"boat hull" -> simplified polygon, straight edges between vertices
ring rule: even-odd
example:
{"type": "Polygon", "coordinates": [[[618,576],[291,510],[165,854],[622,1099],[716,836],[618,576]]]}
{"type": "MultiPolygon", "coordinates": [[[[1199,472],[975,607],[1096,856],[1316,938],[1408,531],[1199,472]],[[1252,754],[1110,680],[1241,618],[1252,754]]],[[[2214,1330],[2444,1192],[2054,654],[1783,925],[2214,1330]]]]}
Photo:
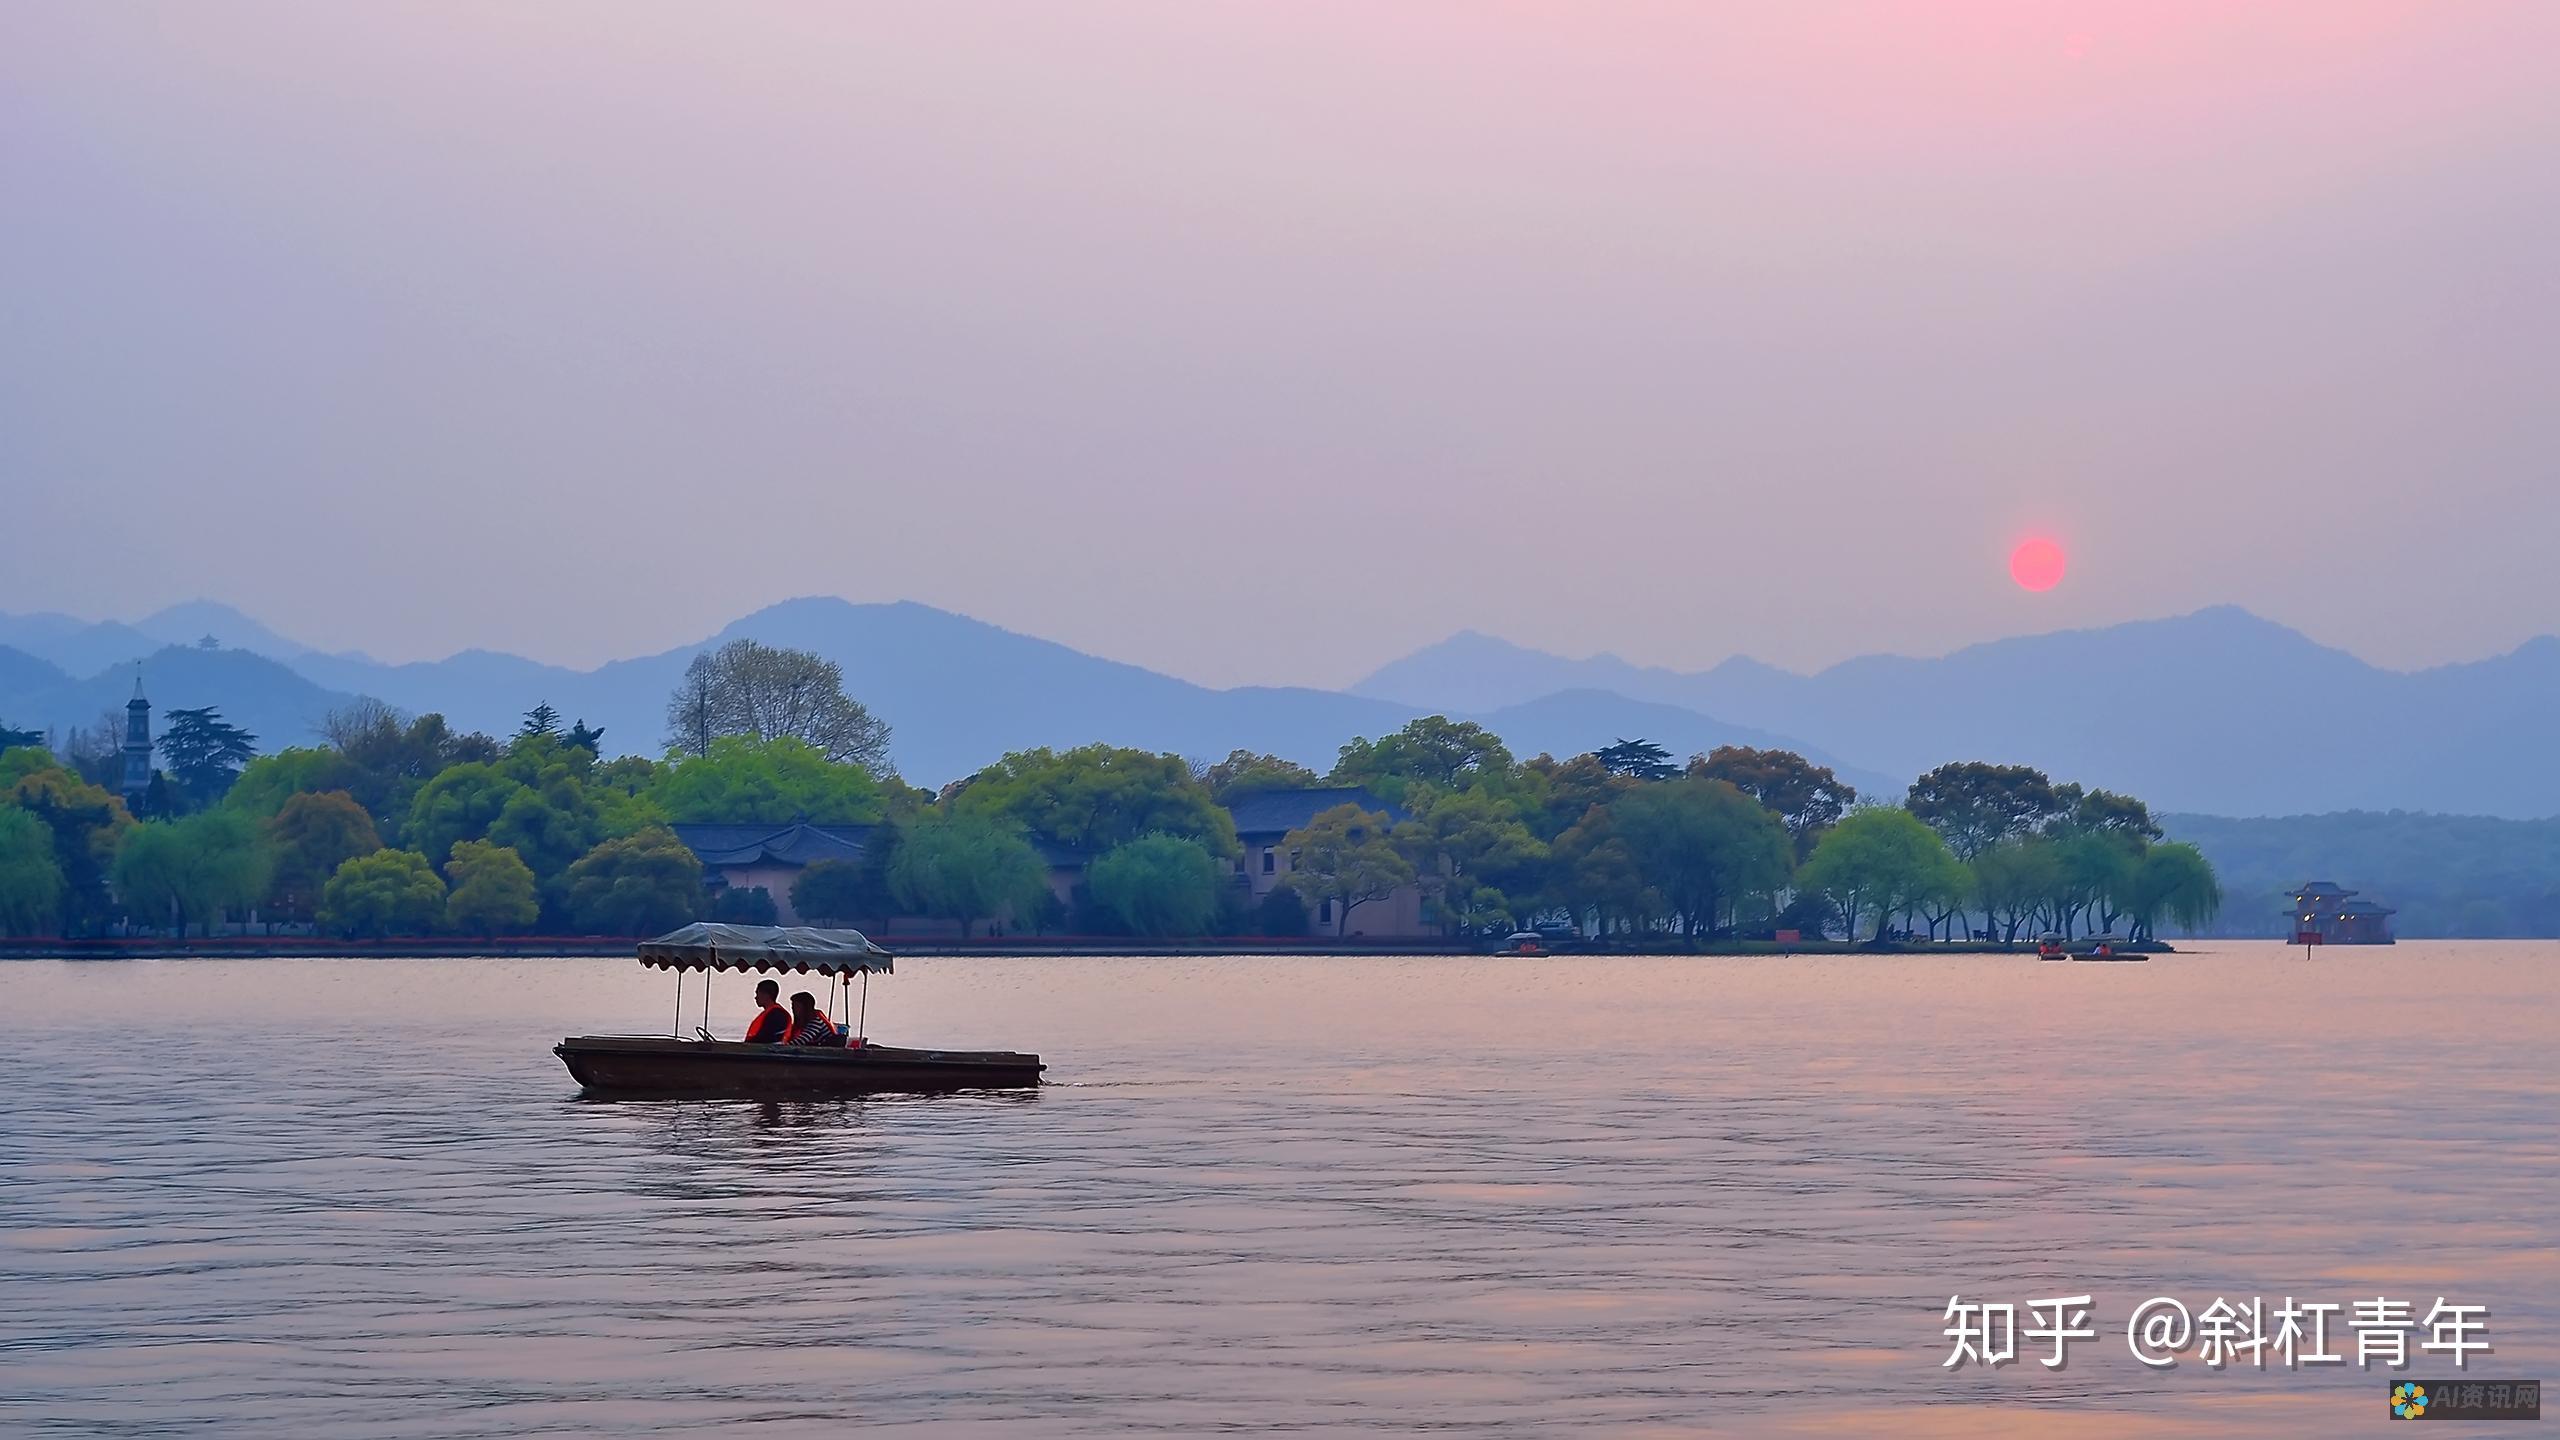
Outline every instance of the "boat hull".
{"type": "Polygon", "coordinates": [[[794,1047],[652,1037],[589,1036],[565,1038],[554,1050],[587,1094],[597,1096],[710,1097],[770,1098],[1024,1088],[1038,1086],[1043,1068],[1038,1056],[1011,1052],[957,1052],[871,1046],[849,1049],[794,1047]]]}

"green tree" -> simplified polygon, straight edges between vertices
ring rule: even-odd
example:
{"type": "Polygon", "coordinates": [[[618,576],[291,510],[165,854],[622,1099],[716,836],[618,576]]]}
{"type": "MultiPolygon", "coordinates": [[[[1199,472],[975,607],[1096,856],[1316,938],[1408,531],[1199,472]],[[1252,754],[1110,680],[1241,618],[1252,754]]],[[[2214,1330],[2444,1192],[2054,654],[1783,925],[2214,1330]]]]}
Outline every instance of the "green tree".
{"type": "Polygon", "coordinates": [[[583,783],[593,802],[601,838],[617,838],[654,825],[665,825],[671,821],[654,797],[662,765],[640,756],[621,756],[608,761],[595,760],[593,750],[575,744],[574,735],[562,744],[564,754],[575,749],[586,756],[583,783]]]}
{"type": "Polygon", "coordinates": [[[1270,790],[1312,788],[1323,782],[1312,769],[1280,757],[1237,748],[1224,760],[1208,767],[1202,778],[1216,803],[1227,807],[1248,796],[1270,790]]]}
{"type": "MultiPolygon", "coordinates": [[[[402,834],[414,797],[426,782],[448,768],[469,764],[493,765],[507,753],[491,736],[453,733],[442,715],[432,713],[409,719],[377,701],[362,700],[327,714],[320,730],[350,769],[312,788],[346,788],[371,814],[387,840],[407,841],[402,834]]],[[[432,854],[448,854],[449,839],[432,854]]]]}
{"type": "Polygon", "coordinates": [[[864,823],[879,820],[884,812],[881,784],[865,769],[855,764],[832,762],[807,742],[794,737],[760,740],[739,736],[715,737],[704,756],[674,759],[660,770],[649,794],[659,810],[675,823],[786,824],[800,819],[829,824],[864,823]]]}
{"type": "Polygon", "coordinates": [[[159,746],[171,776],[191,806],[199,808],[221,800],[244,766],[256,756],[256,736],[222,720],[216,707],[171,709],[159,746]]]}
{"type": "Polygon", "coordinates": [[[2061,888],[2061,872],[2053,841],[2044,836],[2008,836],[1976,854],[1969,863],[1972,898],[1984,910],[1987,933],[1999,935],[2004,942],[2014,943],[2022,926],[2061,888]]]}
{"type": "MultiPolygon", "coordinates": [[[[124,771],[123,741],[125,737],[126,717],[121,708],[104,711],[90,726],[74,726],[64,734],[59,750],[59,762],[72,773],[87,782],[112,789],[121,785],[124,771]]],[[[0,788],[5,788],[6,781],[0,781],[0,788]]]]}
{"type": "Polygon", "coordinates": [[[1330,907],[1334,935],[1347,935],[1350,916],[1359,906],[1387,899],[1399,888],[1416,882],[1414,867],[1392,841],[1392,823],[1387,813],[1366,811],[1348,802],[1316,814],[1305,828],[1289,832],[1283,842],[1292,857],[1292,871],[1281,881],[1308,903],[1330,907]]]}
{"type": "Polygon", "coordinates": [[[859,765],[876,776],[888,777],[890,727],[845,693],[840,665],[807,651],[771,647],[743,637],[695,656],[668,706],[668,748],[690,755],[707,755],[712,741],[727,735],[766,740],[790,737],[805,741],[829,761],[859,765]]]}
{"type": "Polygon", "coordinates": [[[569,913],[576,924],[590,933],[648,935],[674,928],[695,918],[704,903],[702,864],[673,832],[659,825],[600,844],[566,870],[566,891],[569,913]]]}
{"type": "Polygon", "coordinates": [[[557,738],[560,734],[559,711],[546,702],[541,702],[526,714],[517,734],[518,738],[545,737],[557,738]]]}
{"type": "Polygon", "coordinates": [[[50,772],[66,772],[66,766],[48,750],[39,746],[0,748],[0,798],[5,798],[7,791],[24,779],[50,772]]]}
{"type": "Polygon", "coordinates": [[[1660,910],[1660,898],[1651,891],[1633,850],[1617,831],[1615,812],[1608,804],[1593,804],[1552,843],[1550,894],[1577,917],[1592,916],[1595,934],[1607,935],[1618,929],[1638,929],[1660,910]]]}
{"type": "Polygon", "coordinates": [[[600,743],[604,728],[587,726],[581,716],[564,735],[564,744],[585,750],[591,755],[600,754],[600,743]]]}
{"type": "Polygon", "coordinates": [[[1594,806],[1605,806],[1642,783],[1607,770],[1595,755],[1586,754],[1561,762],[1545,754],[1523,764],[1517,773],[1525,790],[1526,817],[1538,837],[1551,841],[1584,819],[1594,806]]]}
{"type": "Polygon", "coordinates": [[[1092,863],[1085,878],[1095,901],[1132,934],[1151,937],[1206,934],[1218,914],[1225,878],[1216,859],[1195,840],[1158,832],[1117,846],[1092,863]]]}
{"type": "Polygon", "coordinates": [[[1401,803],[1406,788],[1417,781],[1444,790],[1460,790],[1479,780],[1507,779],[1513,758],[1500,739],[1478,724],[1435,715],[1418,718],[1376,742],[1360,737],[1342,747],[1329,779],[1337,785],[1362,785],[1391,803],[1401,803]]]}
{"type": "Polygon", "coordinates": [[[1963,867],[1937,833],[1907,810],[1879,807],[1851,812],[1823,837],[1798,877],[1799,887],[1827,895],[1837,906],[1853,941],[1862,916],[1874,916],[1876,941],[1881,942],[1894,916],[1935,898],[1961,893],[1969,881],[1963,867]]]}
{"type": "Polygon", "coordinates": [[[1942,765],[1921,776],[1911,785],[1904,807],[1936,833],[1960,859],[1968,859],[2002,839],[2032,832],[2069,815],[2076,797],[2065,798],[2044,773],[2027,766],[1965,762],[1942,765]]]}
{"type": "Polygon", "coordinates": [[[62,917],[64,878],[54,853],[53,834],[36,816],[13,806],[0,806],[0,934],[23,936],[57,933],[62,917]]]}
{"type": "Polygon", "coordinates": [[[538,786],[524,785],[512,791],[485,833],[487,841],[515,851],[537,876],[546,881],[563,873],[571,864],[606,836],[594,799],[577,780],[559,775],[538,786]]]}
{"type": "Polygon", "coordinates": [[[887,916],[896,904],[860,862],[821,859],[805,867],[795,876],[789,891],[792,907],[804,923],[827,925],[850,925],[887,916]]]}
{"type": "Polygon", "coordinates": [[[23,747],[44,747],[46,738],[43,732],[18,728],[0,722],[0,752],[23,747]]]}
{"type": "Polygon", "coordinates": [[[905,828],[887,869],[890,887],[904,910],[957,922],[966,938],[978,921],[1006,916],[1025,917],[1048,892],[1047,868],[1018,825],[986,814],[936,812],[924,816],[905,828]]]}
{"type": "Polygon", "coordinates": [[[1240,853],[1231,818],[1181,757],[1096,744],[1061,752],[1039,749],[1009,754],[971,779],[950,802],[954,813],[1008,819],[1060,845],[1091,852],[1105,851],[1157,831],[1195,840],[1216,856],[1232,857],[1240,853]]]}
{"type": "Polygon", "coordinates": [[[2201,931],[2214,922],[2223,902],[2223,893],[2213,866],[2196,846],[2181,841],[2154,845],[2144,853],[2134,872],[2130,904],[2136,938],[2156,939],[2156,923],[2164,919],[2189,935],[2201,931]]]}
{"type": "Polygon", "coordinates": [[[762,886],[720,888],[711,898],[709,919],[721,923],[748,926],[771,926],[779,923],[779,909],[769,890],[762,886]]]}
{"type": "Polygon", "coordinates": [[[535,874],[515,850],[485,841],[462,841],[453,846],[446,867],[452,888],[443,905],[445,925],[455,932],[489,937],[528,930],[540,915],[535,874]]]}
{"type": "Polygon", "coordinates": [[[456,764],[435,773],[415,792],[400,830],[403,843],[424,855],[448,855],[461,840],[485,839],[510,800],[525,786],[499,769],[496,763],[475,761],[456,764]]]}
{"type": "Polygon", "coordinates": [[[2128,910],[2143,849],[2140,838],[2120,830],[2083,830],[2072,826],[2051,835],[2060,885],[2053,902],[2065,934],[2072,934],[2082,913],[2088,913],[2094,921],[2093,934],[2113,933],[2115,921],[2128,910]]]}
{"type": "Polygon", "coordinates": [[[1681,771],[1671,761],[1669,752],[1664,746],[1640,739],[1621,739],[1592,753],[1594,759],[1610,774],[1646,782],[1668,779],[1681,771]]]}
{"type": "Polygon", "coordinates": [[[333,934],[355,939],[421,935],[433,932],[445,911],[447,889],[425,857],[413,851],[385,849],[349,859],[338,868],[324,888],[317,920],[322,928],[333,934]]]}
{"type": "Polygon", "coordinates": [[[1721,909],[1747,894],[1772,892],[1786,885],[1792,863],[1792,842],[1779,818],[1726,782],[1685,777],[1632,791],[1613,804],[1616,834],[1625,841],[1646,881],[1687,935],[1694,937],[1715,929],[1721,909]]]}
{"type": "Polygon", "coordinates": [[[1548,846],[1538,840],[1510,804],[1479,789],[1445,793],[1418,784],[1406,792],[1414,813],[1394,830],[1392,840],[1413,865],[1420,884],[1437,905],[1446,930],[1454,934],[1504,923],[1528,907],[1547,879],[1548,846]]]}
{"type": "Polygon", "coordinates": [[[61,905],[64,931],[71,934],[94,933],[113,912],[106,881],[117,851],[136,823],[116,796],[53,762],[44,752],[19,749],[0,753],[0,802],[25,812],[44,825],[52,836],[55,860],[63,882],[61,905]]]}
{"type": "Polygon", "coordinates": [[[166,921],[181,938],[193,923],[213,924],[228,910],[253,907],[266,893],[273,861],[260,826],[248,816],[225,810],[210,810],[180,820],[147,822],[128,836],[116,856],[112,873],[116,892],[133,918],[153,926],[166,921]]]}
{"type": "Polygon", "coordinates": [[[265,826],[274,861],[268,894],[269,906],[280,916],[303,919],[314,918],[327,882],[346,860],[384,848],[372,820],[347,792],[292,793],[265,826]]]}
{"type": "Polygon", "coordinates": [[[1855,788],[1839,780],[1830,767],[1816,765],[1792,751],[1725,745],[1690,760],[1687,771],[1692,777],[1723,780],[1779,816],[1794,841],[1798,862],[1807,857],[1823,832],[1839,821],[1857,799],[1855,788]]]}
{"type": "Polygon", "coordinates": [[[2080,830],[2124,836],[2145,843],[2162,839],[2162,829],[2154,820],[2146,804],[2135,798],[2102,790],[2079,794],[2076,787],[2063,787],[2071,792],[2073,802],[2068,824],[2080,830]]]}
{"type": "Polygon", "coordinates": [[[1309,935],[1311,927],[1309,914],[1302,898],[1293,890],[1284,886],[1276,886],[1263,897],[1254,913],[1254,923],[1259,934],[1275,938],[1294,938],[1309,935]]]}
{"type": "Polygon", "coordinates": [[[289,747],[273,754],[257,756],[246,764],[224,798],[223,805],[261,820],[273,818],[296,795],[335,791],[353,796],[351,787],[359,781],[359,770],[337,751],[319,747],[289,747]]]}

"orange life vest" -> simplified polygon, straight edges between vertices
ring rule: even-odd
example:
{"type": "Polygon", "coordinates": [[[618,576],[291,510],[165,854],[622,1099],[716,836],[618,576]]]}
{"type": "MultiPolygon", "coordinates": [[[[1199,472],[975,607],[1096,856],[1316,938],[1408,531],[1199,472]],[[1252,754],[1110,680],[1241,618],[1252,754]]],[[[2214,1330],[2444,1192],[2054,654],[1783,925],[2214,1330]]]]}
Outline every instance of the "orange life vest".
{"type": "MultiPolygon", "coordinates": [[[[794,1043],[800,1032],[798,1023],[795,1018],[786,1028],[783,1034],[781,1043],[788,1044],[794,1043]]],[[[830,1031],[834,1029],[831,1022],[823,1010],[813,1010],[813,1017],[816,1025],[830,1031]]]]}
{"type": "Polygon", "coordinates": [[[750,1024],[746,1033],[750,1041],[755,1040],[769,1016],[778,1016],[781,1028],[778,1034],[765,1036],[765,1043],[775,1043],[781,1040],[787,1040],[790,1029],[790,1013],[778,1003],[768,1003],[760,1008],[756,1017],[750,1024]]]}

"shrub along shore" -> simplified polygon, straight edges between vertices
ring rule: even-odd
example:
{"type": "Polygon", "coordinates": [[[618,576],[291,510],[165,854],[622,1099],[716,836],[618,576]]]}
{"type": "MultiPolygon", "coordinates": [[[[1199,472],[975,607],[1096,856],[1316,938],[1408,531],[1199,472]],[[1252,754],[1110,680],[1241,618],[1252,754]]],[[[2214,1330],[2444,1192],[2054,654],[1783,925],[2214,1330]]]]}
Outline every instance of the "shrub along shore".
{"type": "MultiPolygon", "coordinates": [[[[1701,940],[1688,945],[1659,936],[1647,944],[1567,940],[1540,957],[1502,956],[1482,937],[1397,939],[1233,936],[1157,940],[1125,936],[902,937],[891,935],[879,942],[903,958],[1147,957],[1423,957],[1486,956],[1528,963],[1601,957],[1702,959],[1815,955],[1847,955],[1887,958],[1923,955],[2036,956],[2035,944],[1988,941],[1701,940]]],[[[70,940],[46,937],[0,939],[0,960],[248,959],[489,959],[626,958],[634,952],[631,937],[515,936],[489,940],[434,935],[350,941],[322,935],[169,936],[70,940]]],[[[2175,946],[2148,940],[2118,947],[2125,954],[2175,954],[2175,946]]]]}
{"type": "Polygon", "coordinates": [[[629,940],[697,919],[770,920],[772,895],[715,889],[672,823],[869,825],[859,862],[825,861],[799,872],[793,910],[898,938],[902,921],[929,920],[962,938],[908,940],[908,952],[1475,953],[1519,927],[1575,935],[1574,948],[1656,954],[1875,947],[1916,939],[1999,950],[2049,931],[2143,940],[2210,922],[2221,900],[2213,870],[2192,846],[2166,842],[2142,801],[2015,766],[1953,762],[1881,804],[1792,752],[1727,747],[1680,762],[1650,742],[1624,738],[1579,756],[1518,758],[1481,726],[1435,717],[1343,745],[1329,772],[1240,750],[1213,764],[1105,745],[1019,752],[934,792],[908,785],[890,764],[890,729],[845,694],[834,664],[742,640],[699,657],[670,702],[663,758],[604,757],[601,733],[538,704],[512,737],[454,733],[439,715],[408,717],[369,703],[327,717],[324,744],[265,753],[211,709],[177,710],[147,787],[124,793],[125,757],[82,732],[58,752],[39,744],[0,749],[0,938],[0,953],[554,954],[627,952],[629,940]],[[1341,804],[1285,836],[1289,872],[1259,900],[1243,882],[1231,807],[1263,790],[1353,786],[1375,805],[1341,804]],[[1415,945],[1331,938],[1360,907],[1412,891],[1437,936],[1415,945]]]}

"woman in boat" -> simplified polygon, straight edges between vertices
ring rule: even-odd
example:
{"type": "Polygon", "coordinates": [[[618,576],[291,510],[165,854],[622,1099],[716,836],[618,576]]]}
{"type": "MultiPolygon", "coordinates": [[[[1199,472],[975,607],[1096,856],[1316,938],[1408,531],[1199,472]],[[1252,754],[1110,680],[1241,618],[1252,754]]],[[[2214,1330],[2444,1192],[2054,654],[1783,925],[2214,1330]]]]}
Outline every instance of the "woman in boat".
{"type": "Polygon", "coordinates": [[[792,1019],[781,1040],[784,1045],[801,1046],[840,1047],[844,1040],[824,1012],[818,1009],[812,992],[794,992],[791,998],[792,1019]]]}

